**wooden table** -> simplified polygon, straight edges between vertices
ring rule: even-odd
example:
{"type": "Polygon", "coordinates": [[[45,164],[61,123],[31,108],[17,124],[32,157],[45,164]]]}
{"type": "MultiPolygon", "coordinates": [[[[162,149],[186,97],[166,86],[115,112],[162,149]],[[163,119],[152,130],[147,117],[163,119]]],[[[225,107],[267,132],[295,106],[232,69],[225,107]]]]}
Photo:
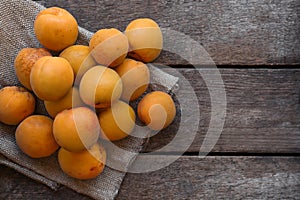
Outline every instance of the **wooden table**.
{"type": "MultiPolygon", "coordinates": [[[[190,82],[199,99],[201,115],[199,128],[194,142],[178,160],[167,167],[154,172],[138,174],[127,174],[121,186],[117,199],[300,199],[300,64],[300,11],[300,3],[296,0],[276,1],[263,0],[241,1],[237,0],[169,1],[140,1],[136,0],[124,1],[111,0],[103,1],[74,0],[62,1],[55,0],[49,1],[37,1],[46,7],[59,6],[70,11],[77,19],[80,26],[94,32],[101,28],[113,27],[123,30],[132,19],[143,17],[153,18],[161,27],[168,28],[184,33],[202,44],[216,63],[224,81],[227,98],[227,115],[222,133],[216,145],[206,158],[199,158],[198,153],[209,124],[210,112],[210,98],[205,83],[196,70],[210,70],[205,68],[197,69],[193,68],[177,56],[164,52],[156,62],[171,66],[184,75],[190,82]]],[[[0,166],[0,199],[91,199],[62,186],[58,191],[53,191],[47,187],[7,167],[0,166]]],[[[177,117],[174,123],[161,133],[151,138],[144,152],[149,152],[165,146],[175,135],[177,117]]],[[[169,156],[176,156],[176,152],[164,152],[169,156]]]]}

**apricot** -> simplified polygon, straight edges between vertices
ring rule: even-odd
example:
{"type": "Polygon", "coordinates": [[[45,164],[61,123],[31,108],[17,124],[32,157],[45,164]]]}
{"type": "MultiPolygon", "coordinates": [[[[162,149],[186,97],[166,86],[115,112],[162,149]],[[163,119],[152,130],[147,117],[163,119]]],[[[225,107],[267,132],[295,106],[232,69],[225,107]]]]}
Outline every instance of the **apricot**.
{"type": "Polygon", "coordinates": [[[114,67],[122,63],[125,58],[126,58],[129,46],[127,37],[121,32],[114,28],[110,28],[112,29],[102,29],[97,31],[92,37],[89,44],[90,49],[91,53],[94,58],[99,64],[111,67],[114,67]]]}
{"type": "Polygon", "coordinates": [[[63,97],[69,91],[73,84],[74,76],[72,68],[69,63],[66,59],[60,57],[56,57],[44,56],[37,61],[34,65],[31,71],[30,77],[30,81],[32,89],[36,96],[43,100],[50,101],[54,101],[59,99],[63,97]]]}
{"type": "Polygon", "coordinates": [[[71,152],[63,148],[60,149],[58,153],[58,160],[60,167],[63,171],[65,173],[69,176],[74,178],[83,180],[92,179],[96,177],[100,174],[101,174],[104,168],[105,168],[106,158],[106,152],[104,148],[100,145],[95,143],[92,147],[87,150],[86,150],[79,152],[71,152]]]}
{"type": "Polygon", "coordinates": [[[159,55],[162,49],[163,43],[163,38],[161,30],[157,23],[153,20],[148,18],[140,18],[134,20],[130,22],[126,28],[125,33],[127,37],[129,42],[130,48],[128,55],[131,57],[144,62],[151,62],[156,59],[159,55]]]}
{"type": "Polygon", "coordinates": [[[115,68],[116,72],[118,73],[121,78],[123,86],[123,91],[121,97],[123,100],[127,101],[131,101],[136,99],[142,95],[146,90],[148,86],[150,79],[150,73],[148,67],[144,63],[127,58],[128,59],[125,59],[123,63],[115,68]]]}
{"type": "Polygon", "coordinates": [[[168,94],[164,92],[160,91],[156,91],[149,93],[143,97],[143,99],[139,102],[138,107],[138,115],[139,119],[143,122],[150,128],[154,130],[160,130],[165,128],[171,124],[175,117],[176,113],[176,108],[173,100],[171,96],[168,94]]]}
{"type": "Polygon", "coordinates": [[[62,147],[69,151],[78,152],[89,148],[97,142],[99,135],[100,130],[97,115],[93,111],[86,107],[80,107],[62,111],[57,114],[54,120],[53,127],[53,132],[56,142],[62,147]]]}
{"type": "Polygon", "coordinates": [[[76,42],[78,35],[78,25],[76,19],[66,10],[62,8],[55,7],[51,7],[46,9],[39,12],[34,22],[34,30],[36,37],[40,43],[42,45],[46,48],[50,50],[56,51],[60,51],[73,44],[76,42]]]}
{"type": "Polygon", "coordinates": [[[59,56],[64,58],[68,60],[73,69],[76,80],[77,81],[79,82],[81,78],[86,71],[92,67],[96,66],[96,64],[97,64],[93,58],[90,54],[90,51],[88,46],[80,45],[73,45],[65,49],[61,52],[59,56]]]}
{"type": "Polygon", "coordinates": [[[33,90],[31,89],[30,80],[30,73],[33,66],[38,59],[44,56],[51,56],[50,52],[43,48],[23,48],[17,55],[14,62],[14,68],[18,79],[23,86],[29,90],[33,90]]]}
{"type": "Polygon", "coordinates": [[[8,86],[3,88],[0,90],[0,121],[8,125],[16,125],[18,124],[24,119],[33,113],[35,109],[35,99],[32,94],[22,87],[12,86],[8,86]]]}
{"type": "Polygon", "coordinates": [[[53,120],[45,116],[39,115],[32,115],[23,120],[18,126],[15,133],[16,142],[19,148],[27,155],[33,158],[38,158],[47,157],[53,154],[59,147],[54,138],[52,130],[53,120]]]}
{"type": "Polygon", "coordinates": [[[126,137],[131,133],[134,128],[135,124],[135,113],[132,107],[126,103],[122,101],[118,101],[111,106],[111,107],[104,110],[100,112],[98,116],[101,129],[101,133],[100,136],[105,139],[112,141],[118,140],[122,139],[126,137]]]}
{"type": "Polygon", "coordinates": [[[44,101],[44,104],[47,111],[50,116],[54,118],[60,112],[66,109],[69,109],[77,107],[81,107],[85,105],[81,99],[79,93],[78,89],[76,87],[72,87],[65,96],[60,99],[56,101],[44,101]]]}
{"type": "Polygon", "coordinates": [[[101,66],[95,66],[87,71],[82,78],[80,83],[79,92],[82,99],[84,103],[94,106],[97,108],[101,108],[110,107],[111,103],[119,99],[121,95],[122,91],[122,82],[120,76],[113,70],[107,67],[101,66]]]}

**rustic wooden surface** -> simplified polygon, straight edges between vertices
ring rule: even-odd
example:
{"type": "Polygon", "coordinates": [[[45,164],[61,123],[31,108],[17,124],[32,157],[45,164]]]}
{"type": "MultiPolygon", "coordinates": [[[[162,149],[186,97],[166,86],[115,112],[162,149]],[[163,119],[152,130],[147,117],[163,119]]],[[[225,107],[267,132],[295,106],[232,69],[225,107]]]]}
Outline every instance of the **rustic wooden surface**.
{"type": "Polygon", "coordinates": [[[117,199],[248,199],[300,199],[300,193],[299,189],[300,183],[300,158],[287,157],[208,157],[201,159],[194,157],[183,157],[176,161],[176,162],[165,168],[154,172],[142,174],[128,175],[123,182],[123,186],[117,199]]]}
{"type": "MultiPolygon", "coordinates": [[[[201,159],[194,157],[182,157],[174,163],[167,167],[154,172],[139,174],[127,174],[124,180],[117,199],[217,199],[300,199],[300,170],[300,157],[212,157],[201,159]]],[[[47,199],[65,199],[88,200],[89,198],[64,187],[55,192],[43,185],[39,184],[25,176],[14,172],[12,169],[0,165],[0,198],[9,200],[16,199],[26,200],[29,199],[43,200],[47,199]]]]}
{"type": "MultiPolygon", "coordinates": [[[[227,104],[227,113],[223,131],[218,141],[212,152],[234,152],[257,153],[300,153],[300,106],[299,102],[300,86],[300,69],[219,69],[226,90],[227,104]]],[[[200,115],[200,120],[198,133],[188,152],[197,152],[199,150],[207,131],[211,117],[211,113],[210,98],[207,87],[198,70],[194,69],[177,69],[189,82],[180,82],[182,91],[188,87],[188,83],[192,85],[193,90],[186,90],[185,94],[191,97],[191,93],[195,93],[199,99],[200,115]]],[[[152,137],[147,146],[146,152],[156,150],[166,145],[173,139],[177,132],[179,124],[180,114],[178,111],[176,120],[173,124],[159,134],[152,137]]],[[[181,123],[180,126],[186,126],[186,135],[190,135],[189,130],[190,124],[185,123],[181,123]]],[[[184,143],[185,137],[178,141],[177,147],[184,143]]],[[[187,97],[181,104],[188,104],[189,99],[187,97]]],[[[213,70],[207,69],[200,69],[200,71],[206,71],[206,74],[213,70]]],[[[188,113],[192,113],[194,108],[190,107],[188,113]]]]}
{"type": "MultiPolygon", "coordinates": [[[[300,2],[296,0],[254,1],[222,0],[186,1],[118,1],[114,0],[106,1],[71,0],[63,1],[54,0],[50,1],[36,0],[44,6],[59,6],[67,9],[77,18],[79,25],[91,31],[95,31],[101,28],[114,27],[123,30],[130,20],[139,17],[150,17],[156,20],[161,26],[185,33],[203,45],[219,67],[225,86],[227,98],[227,114],[223,132],[211,154],[202,160],[197,157],[201,145],[211,116],[209,94],[203,78],[183,60],[165,51],[156,62],[173,66],[188,79],[199,99],[200,111],[200,124],[196,138],[186,153],[178,160],[167,167],[151,173],[135,174],[127,174],[121,186],[117,199],[300,199],[299,185],[300,179],[300,69],[299,71],[300,57],[299,28],[300,24],[299,15],[300,2]],[[291,64],[295,65],[293,69],[286,69],[291,64]],[[242,69],[240,65],[247,65],[248,69],[242,69]],[[279,65],[280,68],[272,69],[273,65],[279,65]]],[[[0,199],[67,199],[86,200],[90,198],[62,186],[58,191],[54,191],[43,185],[7,167],[0,165],[0,199]]],[[[180,117],[180,112],[171,126],[150,140],[144,152],[149,152],[158,149],[171,141],[175,134],[180,117]]],[[[165,154],[176,154],[176,152],[165,152],[165,154]]]]}

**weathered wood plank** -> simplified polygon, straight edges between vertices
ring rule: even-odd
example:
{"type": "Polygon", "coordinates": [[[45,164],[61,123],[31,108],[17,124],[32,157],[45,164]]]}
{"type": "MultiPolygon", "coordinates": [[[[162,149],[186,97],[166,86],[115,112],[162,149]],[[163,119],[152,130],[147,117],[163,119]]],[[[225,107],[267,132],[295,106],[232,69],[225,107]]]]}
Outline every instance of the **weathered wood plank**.
{"type": "MultiPolygon", "coordinates": [[[[243,1],[234,0],[230,1],[223,0],[185,1],[141,1],[137,0],[123,1],[111,0],[95,1],[81,0],[83,1],[72,0],[64,1],[54,0],[50,1],[38,0],[38,2],[47,7],[54,6],[59,6],[68,10],[78,19],[79,25],[91,31],[96,31],[101,28],[115,27],[123,31],[128,23],[133,19],[140,17],[150,17],[157,21],[160,26],[164,28],[170,29],[184,33],[203,45],[203,46],[211,56],[217,65],[247,65],[300,64],[300,41],[299,37],[300,33],[300,22],[299,18],[300,4],[298,0],[274,1],[263,0],[243,1]]],[[[157,61],[166,64],[185,64],[187,63],[176,55],[165,52],[157,61]]],[[[182,48],[181,44],[176,46],[181,49],[182,48]]],[[[178,41],[174,40],[175,47],[178,41]]]]}
{"type": "Polygon", "coordinates": [[[299,188],[300,184],[300,161],[299,157],[240,157],[207,157],[203,160],[196,157],[182,157],[174,163],[167,167],[157,171],[143,174],[128,174],[125,178],[120,191],[118,199],[299,199],[300,195],[299,188]]]}
{"type": "Polygon", "coordinates": [[[0,165],[0,199],[3,200],[5,199],[10,200],[23,200],[34,199],[39,200],[37,199],[49,200],[54,199],[59,200],[68,199],[85,200],[92,199],[63,186],[58,190],[54,191],[46,186],[25,176],[21,174],[10,168],[0,165]]]}
{"type": "MultiPolygon", "coordinates": [[[[127,174],[121,186],[117,199],[300,199],[299,185],[300,179],[300,157],[208,157],[201,159],[194,157],[182,157],[167,167],[154,172],[138,174],[127,174]]],[[[54,199],[67,199],[86,200],[91,198],[78,194],[64,187],[55,192],[47,187],[28,178],[4,166],[0,166],[0,199],[17,199],[21,200],[34,199],[45,199],[49,200],[54,199]]]]}
{"type": "MultiPolygon", "coordinates": [[[[159,21],[161,25],[184,33],[191,36],[192,38],[201,43],[213,59],[217,65],[223,64],[227,65],[246,65],[292,63],[299,63],[299,46],[300,44],[298,36],[300,31],[295,29],[299,24],[299,13],[299,2],[293,1],[246,1],[240,1],[236,0],[232,1],[203,1],[195,3],[194,1],[180,2],[161,1],[161,3],[152,2],[152,7],[154,11],[152,16],[159,21]]],[[[169,56],[164,57],[161,57],[162,61],[168,60],[169,63],[176,62],[178,58],[169,56]]]]}
{"type": "MultiPolygon", "coordinates": [[[[212,151],[215,152],[237,152],[260,153],[291,153],[300,152],[300,69],[220,69],[220,73],[224,82],[227,99],[227,112],[223,131],[216,145],[212,151]]],[[[184,97],[182,102],[177,102],[177,107],[186,106],[185,111],[190,115],[195,115],[195,109],[190,100],[193,93],[195,93],[199,100],[200,116],[198,133],[193,143],[190,147],[188,151],[193,152],[198,152],[205,136],[208,128],[211,117],[211,101],[207,86],[199,72],[204,72],[210,80],[214,80],[213,70],[209,69],[200,69],[200,71],[193,69],[177,69],[189,82],[183,82],[181,78],[179,85],[184,97]],[[193,90],[189,89],[187,83],[192,84],[193,90]]],[[[193,134],[191,131],[191,126],[198,121],[192,117],[188,121],[180,122],[180,108],[177,115],[173,124],[150,139],[146,150],[147,152],[159,149],[172,142],[174,137],[177,133],[179,126],[184,126],[182,136],[174,146],[172,150],[176,152],[193,134]]],[[[220,85],[212,85],[212,90],[218,89],[220,85]]]]}

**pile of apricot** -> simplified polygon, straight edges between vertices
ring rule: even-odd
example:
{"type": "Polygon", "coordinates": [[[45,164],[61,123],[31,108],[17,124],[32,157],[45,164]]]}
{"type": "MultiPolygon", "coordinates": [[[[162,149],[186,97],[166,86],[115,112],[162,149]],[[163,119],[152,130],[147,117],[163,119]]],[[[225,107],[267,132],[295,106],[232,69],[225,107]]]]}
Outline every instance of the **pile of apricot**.
{"type": "Polygon", "coordinates": [[[96,177],[103,171],[106,161],[106,151],[101,144],[102,140],[114,141],[124,139],[134,130],[137,117],[149,127],[154,130],[160,130],[170,125],[175,117],[176,109],[172,97],[167,93],[160,91],[155,91],[145,94],[150,83],[150,72],[146,63],[154,61],[159,55],[162,49],[163,39],[161,30],[156,22],[148,18],[136,19],[130,22],[124,32],[114,28],[98,30],[91,38],[88,46],[76,44],[78,33],[78,25],[76,19],[66,10],[55,6],[41,11],[36,17],[34,24],[34,31],[37,39],[44,48],[27,48],[21,49],[15,59],[15,73],[22,86],[8,86],[0,89],[0,122],[9,125],[17,125],[15,133],[16,142],[21,151],[33,158],[40,158],[49,156],[58,151],[58,159],[60,167],[67,175],[79,179],[91,179],[96,177]],[[48,115],[34,114],[36,98],[42,100],[48,115]],[[128,103],[132,101],[139,101],[136,112],[128,103]],[[53,51],[58,56],[52,56],[53,51]]]}

